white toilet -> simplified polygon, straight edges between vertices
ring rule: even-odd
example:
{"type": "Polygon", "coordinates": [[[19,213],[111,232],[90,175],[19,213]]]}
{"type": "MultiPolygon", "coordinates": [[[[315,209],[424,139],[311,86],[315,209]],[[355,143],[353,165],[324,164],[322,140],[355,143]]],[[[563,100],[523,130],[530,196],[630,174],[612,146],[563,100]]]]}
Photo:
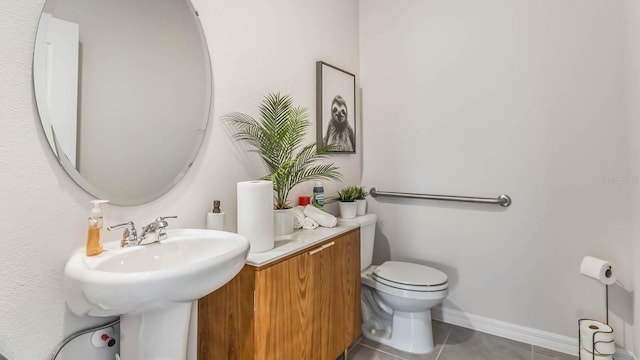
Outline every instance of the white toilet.
{"type": "Polygon", "coordinates": [[[362,334],[367,338],[409,353],[422,354],[431,352],[434,348],[431,318],[431,308],[441,303],[448,293],[448,279],[445,273],[430,267],[412,263],[396,261],[387,261],[380,265],[371,265],[372,261],[375,230],[377,217],[374,213],[343,221],[346,222],[355,222],[361,225],[361,284],[362,334]]]}

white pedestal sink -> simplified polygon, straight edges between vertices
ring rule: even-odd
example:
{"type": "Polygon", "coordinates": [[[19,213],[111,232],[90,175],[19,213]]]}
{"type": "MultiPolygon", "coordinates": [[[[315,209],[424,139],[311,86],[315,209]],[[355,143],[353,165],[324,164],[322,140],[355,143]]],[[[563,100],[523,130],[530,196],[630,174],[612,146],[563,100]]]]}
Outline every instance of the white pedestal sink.
{"type": "Polygon", "coordinates": [[[192,302],[217,289],[232,279],[243,268],[249,249],[249,242],[245,237],[228,232],[194,229],[175,229],[167,231],[168,239],[155,244],[125,248],[120,248],[118,242],[106,243],[104,254],[86,258],[83,247],[74,252],[65,267],[65,296],[70,310],[79,315],[102,317],[121,316],[121,329],[120,354],[122,360],[186,360],[188,331],[192,302]]]}

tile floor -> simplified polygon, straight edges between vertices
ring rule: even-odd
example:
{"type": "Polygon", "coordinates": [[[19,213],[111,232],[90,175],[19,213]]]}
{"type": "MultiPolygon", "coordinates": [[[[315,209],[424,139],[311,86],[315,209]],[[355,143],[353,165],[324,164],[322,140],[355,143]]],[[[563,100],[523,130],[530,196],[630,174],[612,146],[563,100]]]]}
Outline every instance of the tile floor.
{"type": "Polygon", "coordinates": [[[405,353],[371,341],[362,337],[350,350],[348,356],[348,360],[576,360],[577,357],[530,345],[440,322],[434,321],[433,325],[435,348],[432,353],[425,355],[416,355],[405,353]]]}

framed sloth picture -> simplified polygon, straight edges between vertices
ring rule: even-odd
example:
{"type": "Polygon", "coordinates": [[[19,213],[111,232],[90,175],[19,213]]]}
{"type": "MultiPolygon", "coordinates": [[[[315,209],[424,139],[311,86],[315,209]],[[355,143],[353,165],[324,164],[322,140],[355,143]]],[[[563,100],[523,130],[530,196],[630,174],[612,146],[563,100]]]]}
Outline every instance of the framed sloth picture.
{"type": "Polygon", "coordinates": [[[355,75],[339,68],[319,60],[316,64],[316,84],[317,142],[318,146],[332,144],[334,148],[333,152],[346,153],[356,153],[356,112],[355,75]]]}

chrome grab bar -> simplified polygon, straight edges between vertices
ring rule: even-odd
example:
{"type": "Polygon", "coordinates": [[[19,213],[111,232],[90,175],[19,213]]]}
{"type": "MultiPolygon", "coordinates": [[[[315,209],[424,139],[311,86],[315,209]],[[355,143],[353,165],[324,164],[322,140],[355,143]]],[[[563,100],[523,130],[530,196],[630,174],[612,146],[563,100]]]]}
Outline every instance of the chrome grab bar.
{"type": "Polygon", "coordinates": [[[408,193],[396,192],[380,191],[374,187],[370,189],[369,194],[373,197],[381,196],[386,197],[421,199],[445,201],[452,201],[473,203],[492,204],[499,205],[503,207],[507,207],[511,205],[512,201],[508,195],[504,194],[501,195],[496,198],[470,197],[459,196],[441,195],[408,193]]]}
{"type": "Polygon", "coordinates": [[[339,201],[339,197],[337,195],[335,196],[325,197],[324,202],[326,204],[337,202],[339,201]]]}

